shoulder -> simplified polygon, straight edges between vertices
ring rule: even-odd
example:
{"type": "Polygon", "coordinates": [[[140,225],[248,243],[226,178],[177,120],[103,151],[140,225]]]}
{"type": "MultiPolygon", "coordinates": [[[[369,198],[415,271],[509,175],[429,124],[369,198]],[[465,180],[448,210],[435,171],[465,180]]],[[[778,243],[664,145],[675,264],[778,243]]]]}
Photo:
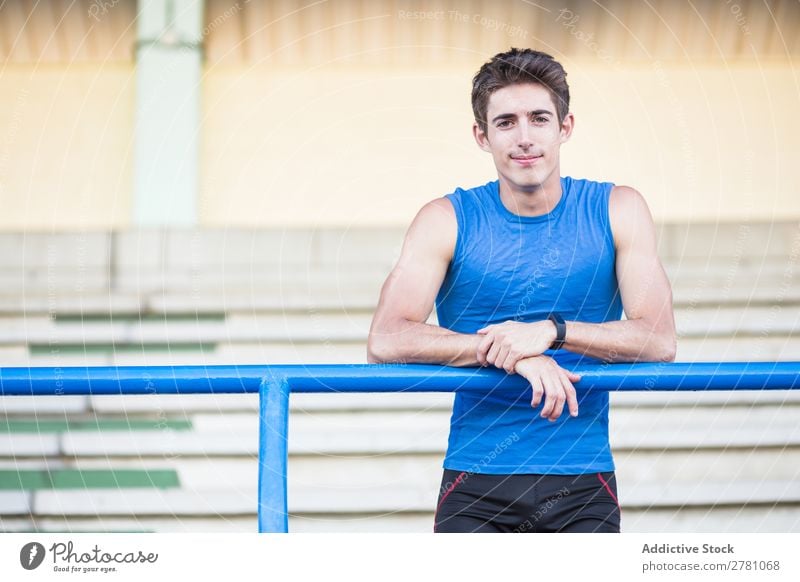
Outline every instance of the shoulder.
{"type": "Polygon", "coordinates": [[[444,226],[451,223],[455,224],[455,210],[452,202],[446,196],[429,201],[418,212],[413,223],[421,223],[427,226],[444,226]]]}
{"type": "Polygon", "coordinates": [[[428,202],[419,210],[408,231],[406,238],[406,244],[422,252],[432,252],[443,257],[450,258],[453,254],[457,237],[457,221],[453,205],[447,198],[443,197],[428,202]]]}
{"type": "Polygon", "coordinates": [[[497,189],[497,181],[466,189],[457,187],[453,192],[429,202],[422,207],[415,218],[415,222],[430,223],[444,227],[458,228],[458,222],[465,220],[465,216],[471,216],[479,209],[485,205],[497,189]]]}
{"type": "Polygon", "coordinates": [[[609,210],[612,216],[612,221],[615,214],[622,218],[635,218],[643,213],[649,216],[649,209],[645,199],[639,191],[629,186],[620,185],[612,187],[609,197],[609,210]]]}
{"type": "Polygon", "coordinates": [[[639,232],[653,230],[653,223],[649,208],[645,199],[639,191],[629,186],[619,185],[612,188],[609,197],[609,218],[616,245],[623,241],[630,240],[639,232]]]}

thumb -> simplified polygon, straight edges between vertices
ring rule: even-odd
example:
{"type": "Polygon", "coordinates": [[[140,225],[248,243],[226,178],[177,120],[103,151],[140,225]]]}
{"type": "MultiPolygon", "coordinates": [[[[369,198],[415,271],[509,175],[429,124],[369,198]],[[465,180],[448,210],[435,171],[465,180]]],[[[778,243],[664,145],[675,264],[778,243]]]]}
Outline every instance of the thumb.
{"type": "Polygon", "coordinates": [[[583,378],[579,375],[569,371],[568,376],[571,382],[578,382],[583,378]]]}

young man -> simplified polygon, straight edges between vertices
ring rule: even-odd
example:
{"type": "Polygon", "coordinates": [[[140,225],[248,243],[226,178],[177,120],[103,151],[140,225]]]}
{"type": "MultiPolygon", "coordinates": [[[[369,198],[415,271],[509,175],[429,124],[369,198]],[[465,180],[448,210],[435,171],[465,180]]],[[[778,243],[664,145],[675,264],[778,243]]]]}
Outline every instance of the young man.
{"type": "Polygon", "coordinates": [[[574,126],[564,68],[549,55],[531,50],[512,49],[489,60],[473,79],[474,138],[480,148],[493,156],[499,180],[431,201],[422,208],[409,228],[398,263],[384,285],[369,335],[368,358],[371,362],[435,363],[456,366],[494,366],[527,378],[533,394],[456,393],[434,532],[619,532],[620,520],[613,461],[608,438],[608,393],[578,390],[580,378],[568,370],[577,363],[674,360],[676,342],[670,285],[657,255],[655,230],[645,199],[630,187],[560,176],[559,149],[570,137],[574,126]],[[435,300],[439,325],[426,324],[435,300]]]}

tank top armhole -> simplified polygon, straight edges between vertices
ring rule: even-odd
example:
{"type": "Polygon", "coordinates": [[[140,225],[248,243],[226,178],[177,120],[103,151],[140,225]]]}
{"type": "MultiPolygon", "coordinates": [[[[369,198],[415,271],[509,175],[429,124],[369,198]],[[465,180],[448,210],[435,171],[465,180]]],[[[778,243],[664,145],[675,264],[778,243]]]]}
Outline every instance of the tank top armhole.
{"type": "Polygon", "coordinates": [[[455,264],[460,260],[462,253],[461,247],[463,243],[463,231],[464,225],[463,210],[461,202],[461,197],[459,191],[445,195],[444,198],[448,199],[454,209],[457,224],[456,239],[453,252],[453,256],[451,260],[451,266],[455,264]]]}
{"type": "Polygon", "coordinates": [[[612,183],[606,183],[605,194],[605,200],[602,206],[602,215],[605,225],[605,235],[610,247],[610,251],[616,262],[616,248],[613,231],[611,224],[610,213],[611,193],[616,184],[612,183]]]}

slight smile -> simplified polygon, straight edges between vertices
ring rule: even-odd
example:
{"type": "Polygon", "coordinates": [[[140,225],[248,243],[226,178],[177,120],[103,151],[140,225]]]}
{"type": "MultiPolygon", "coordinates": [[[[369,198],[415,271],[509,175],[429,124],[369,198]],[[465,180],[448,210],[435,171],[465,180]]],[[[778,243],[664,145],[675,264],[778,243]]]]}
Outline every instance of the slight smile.
{"type": "Polygon", "coordinates": [[[514,162],[524,166],[529,166],[535,164],[543,156],[524,155],[526,156],[510,156],[514,162]]]}

